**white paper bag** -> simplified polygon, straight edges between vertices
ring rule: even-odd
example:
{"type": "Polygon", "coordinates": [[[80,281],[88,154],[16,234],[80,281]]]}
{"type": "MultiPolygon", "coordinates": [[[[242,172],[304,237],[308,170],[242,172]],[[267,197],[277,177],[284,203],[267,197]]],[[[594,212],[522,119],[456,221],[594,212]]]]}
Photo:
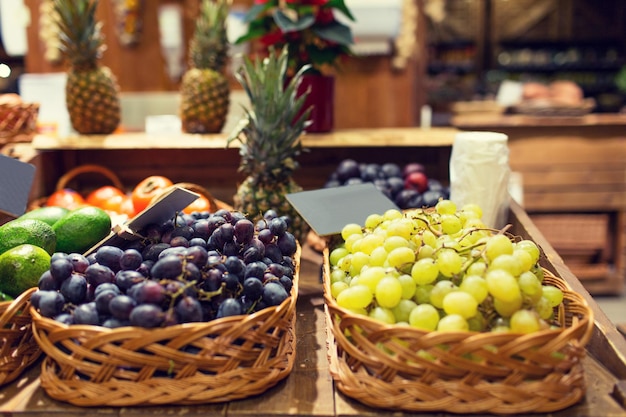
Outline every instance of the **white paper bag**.
{"type": "Polygon", "coordinates": [[[450,198],[460,208],[465,204],[473,203],[479,205],[483,212],[483,221],[486,226],[499,229],[505,226],[507,220],[509,205],[509,197],[508,187],[510,174],[508,142],[508,136],[502,133],[477,131],[475,132],[459,132],[456,136],[453,144],[450,162],[450,198]]]}

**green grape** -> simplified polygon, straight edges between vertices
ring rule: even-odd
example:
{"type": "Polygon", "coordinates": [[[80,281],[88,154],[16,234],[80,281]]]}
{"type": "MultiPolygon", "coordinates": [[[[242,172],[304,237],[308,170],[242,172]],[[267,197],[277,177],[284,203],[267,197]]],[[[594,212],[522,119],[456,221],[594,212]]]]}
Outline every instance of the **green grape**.
{"type": "Polygon", "coordinates": [[[423,258],[414,263],[411,269],[411,275],[413,279],[417,285],[424,285],[433,283],[437,278],[439,274],[439,269],[433,258],[423,258]]]}
{"type": "Polygon", "coordinates": [[[378,305],[387,308],[393,308],[399,303],[402,298],[402,286],[396,277],[388,275],[380,280],[376,287],[374,294],[378,305]]]}
{"type": "Polygon", "coordinates": [[[344,244],[346,249],[351,253],[355,251],[353,247],[355,243],[360,241],[363,237],[363,235],[357,234],[352,234],[345,239],[344,244]]]}
{"type": "Polygon", "coordinates": [[[519,261],[522,272],[529,271],[531,270],[535,263],[534,263],[530,254],[526,251],[522,249],[514,248],[513,256],[519,261]]]}
{"type": "Polygon", "coordinates": [[[487,268],[487,264],[483,261],[481,260],[477,260],[470,264],[466,271],[466,275],[473,275],[484,276],[486,272],[487,268]]]}
{"type": "Polygon", "coordinates": [[[523,302],[521,295],[517,298],[513,299],[509,301],[504,301],[498,298],[494,298],[493,301],[494,310],[502,317],[511,317],[511,315],[522,308],[523,302]]]}
{"type": "Polygon", "coordinates": [[[520,275],[523,271],[522,266],[518,258],[517,258],[512,254],[502,254],[491,260],[487,270],[492,270],[499,269],[504,270],[508,272],[515,277],[520,275]]]}
{"type": "Polygon", "coordinates": [[[354,276],[359,275],[362,268],[370,264],[370,259],[369,255],[359,251],[352,254],[350,269],[349,271],[350,275],[354,276]]]}
{"type": "Polygon", "coordinates": [[[388,236],[384,241],[383,246],[387,252],[391,252],[393,250],[397,248],[409,248],[410,246],[409,241],[403,237],[399,236],[388,236]]]}
{"type": "Polygon", "coordinates": [[[481,332],[485,330],[486,326],[486,321],[483,315],[479,312],[476,312],[478,313],[474,316],[467,319],[468,324],[469,328],[470,331],[481,332]]]}
{"type": "Polygon", "coordinates": [[[396,319],[393,312],[390,309],[379,306],[375,306],[369,313],[369,317],[378,321],[388,324],[396,324],[396,319]]]}
{"type": "Polygon", "coordinates": [[[372,251],[370,255],[370,265],[373,266],[382,266],[385,264],[388,254],[384,247],[380,246],[372,250],[372,251]]]}
{"type": "Polygon", "coordinates": [[[334,299],[336,299],[339,293],[348,288],[349,288],[349,286],[346,282],[340,281],[331,284],[331,294],[334,299]]]}
{"type": "Polygon", "coordinates": [[[463,213],[469,217],[467,218],[472,218],[481,219],[483,215],[483,213],[482,209],[478,204],[472,203],[465,203],[461,208],[460,212],[463,213]]]}
{"type": "Polygon", "coordinates": [[[478,311],[478,304],[475,298],[470,294],[459,290],[457,291],[453,291],[445,295],[442,302],[442,306],[445,313],[449,315],[457,314],[466,319],[468,319],[476,315],[478,311]]]}
{"type": "Polygon", "coordinates": [[[488,289],[486,281],[482,276],[478,275],[465,275],[459,287],[460,290],[469,294],[475,299],[477,303],[481,303],[485,300],[488,295],[488,289]]]}
{"type": "Polygon", "coordinates": [[[338,294],[336,301],[339,306],[349,309],[353,309],[366,308],[373,300],[373,294],[366,285],[358,284],[345,289],[338,294]]]}
{"type": "Polygon", "coordinates": [[[339,247],[333,249],[329,254],[329,261],[331,266],[335,266],[338,265],[339,260],[345,256],[348,255],[349,251],[344,247],[343,246],[339,246],[339,247]]]}
{"type": "Polygon", "coordinates": [[[411,275],[407,274],[402,274],[397,278],[400,283],[402,287],[402,299],[412,299],[415,293],[417,285],[411,275]]]}
{"type": "Polygon", "coordinates": [[[381,279],[387,275],[385,268],[377,266],[370,266],[362,270],[359,276],[359,283],[366,286],[370,289],[371,293],[375,292],[377,286],[381,279]]]}
{"type": "Polygon", "coordinates": [[[453,236],[448,235],[446,234],[442,234],[437,240],[437,248],[447,248],[454,249],[458,251],[461,249],[461,246],[457,239],[453,236]]]}
{"type": "Polygon", "coordinates": [[[535,264],[531,270],[537,277],[537,279],[541,282],[543,282],[544,278],[544,271],[542,267],[538,264],[535,264]]]}
{"type": "Polygon", "coordinates": [[[348,237],[354,234],[361,235],[363,234],[362,227],[359,225],[355,223],[349,223],[345,225],[344,226],[341,231],[341,235],[344,240],[344,241],[348,239],[348,237]]]}
{"type": "Polygon", "coordinates": [[[346,279],[348,278],[345,272],[345,271],[342,270],[338,268],[333,268],[333,269],[330,274],[330,280],[331,284],[337,282],[347,282],[346,279]]]}
{"type": "Polygon", "coordinates": [[[337,266],[339,268],[343,271],[347,273],[350,271],[351,264],[352,254],[349,254],[339,259],[337,266]]]}
{"type": "Polygon", "coordinates": [[[532,260],[532,264],[536,264],[539,260],[540,256],[540,250],[536,243],[530,240],[521,240],[515,244],[515,249],[521,249],[529,253],[532,260]]]}
{"type": "Polygon", "coordinates": [[[359,250],[367,254],[371,254],[375,249],[381,247],[385,240],[385,236],[380,234],[372,233],[366,233],[362,238],[359,244],[359,250]]]}
{"type": "Polygon", "coordinates": [[[404,266],[409,267],[414,263],[415,259],[415,252],[411,249],[407,247],[399,247],[389,251],[387,258],[387,263],[390,267],[399,268],[404,266]]]}
{"type": "Polygon", "coordinates": [[[430,304],[419,304],[410,312],[409,319],[409,324],[413,327],[426,330],[434,330],[436,329],[440,319],[440,315],[438,310],[430,304]]]}
{"type": "Polygon", "coordinates": [[[418,252],[417,259],[434,258],[434,254],[435,250],[434,247],[427,245],[421,245],[423,246],[419,247],[418,252]]]}
{"type": "Polygon", "coordinates": [[[513,254],[513,244],[511,240],[505,235],[501,234],[497,234],[492,236],[487,240],[485,248],[485,253],[487,257],[490,261],[494,259],[498,256],[504,254],[513,254]]]}
{"type": "Polygon", "coordinates": [[[469,324],[465,318],[457,314],[450,314],[452,315],[447,315],[441,318],[437,326],[438,331],[469,331],[469,324]]]}
{"type": "Polygon", "coordinates": [[[534,305],[534,309],[539,315],[541,319],[545,320],[549,320],[553,317],[554,309],[548,299],[542,296],[534,305]]]}
{"type": "Polygon", "coordinates": [[[417,285],[415,294],[413,298],[416,303],[421,304],[430,303],[430,296],[434,285],[430,284],[424,285],[417,285]]]}
{"type": "Polygon", "coordinates": [[[366,308],[350,308],[346,310],[349,310],[351,313],[364,316],[369,316],[369,313],[366,308]]]}
{"type": "Polygon", "coordinates": [[[410,238],[413,231],[413,224],[411,220],[407,218],[402,218],[394,221],[390,223],[387,229],[388,236],[398,236],[402,237],[407,240],[410,238]]]}
{"type": "Polygon", "coordinates": [[[422,233],[422,239],[425,245],[435,248],[437,245],[437,237],[434,233],[429,230],[424,230],[422,233]]]}
{"type": "Polygon", "coordinates": [[[443,200],[439,200],[435,206],[435,209],[438,214],[455,214],[457,210],[457,208],[456,204],[452,201],[448,199],[441,199],[443,200]]]}
{"type": "Polygon", "coordinates": [[[395,317],[396,322],[409,322],[410,312],[418,305],[415,301],[408,299],[402,299],[392,310],[395,317]]]}
{"type": "Polygon", "coordinates": [[[442,231],[449,235],[454,235],[461,231],[462,227],[462,223],[458,216],[454,214],[441,214],[441,223],[442,231]]]}
{"type": "Polygon", "coordinates": [[[537,279],[536,275],[529,271],[524,271],[518,278],[518,283],[523,295],[525,295],[531,302],[536,303],[542,296],[542,286],[541,282],[537,279]]]}
{"type": "Polygon", "coordinates": [[[488,291],[494,298],[506,302],[511,302],[517,299],[521,299],[521,293],[519,285],[515,277],[510,273],[504,270],[498,269],[490,270],[486,273],[485,281],[486,280],[488,291]]]}
{"type": "Polygon", "coordinates": [[[532,333],[538,331],[541,327],[540,320],[538,314],[534,311],[529,310],[525,309],[521,309],[513,313],[510,319],[510,328],[512,332],[527,333],[532,333]]]}
{"type": "Polygon", "coordinates": [[[383,216],[379,214],[370,214],[366,219],[364,225],[366,229],[372,230],[376,228],[383,220],[383,216]]]}
{"type": "Polygon", "coordinates": [[[400,210],[396,209],[388,209],[383,215],[383,219],[386,220],[393,220],[403,218],[403,214],[400,210]]]}
{"type": "Polygon", "coordinates": [[[562,291],[558,288],[551,285],[543,285],[542,289],[542,293],[543,297],[549,301],[551,307],[556,307],[562,303],[564,296],[562,291]]]}
{"type": "Polygon", "coordinates": [[[458,288],[452,281],[446,280],[441,280],[436,283],[432,289],[430,295],[430,304],[437,308],[441,309],[443,306],[443,300],[445,296],[449,293],[453,291],[458,290],[458,288]]]}
{"type": "Polygon", "coordinates": [[[455,250],[451,249],[443,249],[438,251],[436,260],[436,264],[441,274],[448,278],[453,276],[461,271],[463,265],[463,261],[460,255],[455,250]]]}

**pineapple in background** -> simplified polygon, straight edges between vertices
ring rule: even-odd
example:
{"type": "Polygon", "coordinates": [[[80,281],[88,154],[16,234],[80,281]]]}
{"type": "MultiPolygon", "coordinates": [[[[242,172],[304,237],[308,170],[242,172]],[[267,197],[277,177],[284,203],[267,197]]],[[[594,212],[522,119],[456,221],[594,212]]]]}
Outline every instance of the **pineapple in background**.
{"type": "Polygon", "coordinates": [[[301,137],[309,123],[311,108],[299,113],[309,92],[297,95],[297,87],[301,82],[303,73],[310,67],[305,65],[286,84],[286,76],[288,60],[287,47],[277,54],[272,47],[267,58],[253,61],[248,57],[244,57],[242,70],[235,74],[250,100],[250,109],[245,109],[245,115],[239,125],[229,137],[228,144],[237,139],[241,142],[240,152],[241,158],[239,170],[248,176],[239,186],[234,197],[234,208],[257,220],[261,219],[267,210],[275,210],[279,216],[287,215],[291,220],[290,231],[301,243],[305,239],[309,228],[307,224],[286,199],[286,194],[303,190],[292,178],[293,171],[299,166],[296,158],[302,151],[301,137]]]}
{"type": "Polygon", "coordinates": [[[193,38],[190,42],[189,51],[190,68],[183,76],[180,89],[181,95],[180,114],[183,131],[189,133],[219,133],[223,128],[229,108],[230,96],[230,87],[224,71],[226,65],[228,48],[226,21],[229,10],[230,0],[202,0],[193,38]]]}
{"type": "Polygon", "coordinates": [[[121,115],[119,96],[119,87],[115,77],[108,67],[102,66],[98,62],[105,47],[101,33],[101,22],[96,22],[95,13],[98,4],[97,0],[54,0],[54,11],[58,14],[57,22],[61,44],[60,47],[70,65],[67,78],[66,89],[66,104],[72,126],[76,131],[82,134],[110,134],[119,126],[121,115]]]}

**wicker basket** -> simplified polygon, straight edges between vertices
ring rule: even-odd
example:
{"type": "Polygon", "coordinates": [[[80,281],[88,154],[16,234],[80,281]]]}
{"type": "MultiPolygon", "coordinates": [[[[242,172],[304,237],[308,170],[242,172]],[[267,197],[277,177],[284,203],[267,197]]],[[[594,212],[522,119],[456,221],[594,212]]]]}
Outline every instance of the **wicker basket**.
{"type": "Polygon", "coordinates": [[[582,297],[568,289],[563,281],[546,271],[546,281],[564,290],[565,303],[557,310],[558,321],[564,328],[528,334],[424,331],[406,326],[391,326],[348,311],[338,306],[330,294],[328,249],[325,249],[324,284],[328,330],[328,352],[331,374],[341,392],[371,407],[416,412],[486,413],[507,414],[530,412],[550,412],[563,409],[578,402],[585,395],[585,384],[582,360],[593,326],[593,313],[582,297]]]}
{"type": "Polygon", "coordinates": [[[30,142],[32,139],[31,135],[36,131],[36,125],[39,109],[39,103],[2,103],[0,106],[0,145],[4,145],[8,143],[17,142],[30,142]]]}
{"type": "Polygon", "coordinates": [[[215,403],[239,399],[262,393],[290,374],[295,358],[295,308],[298,292],[298,280],[301,251],[294,256],[297,265],[290,297],[278,306],[269,307],[251,315],[234,316],[201,323],[190,323],[155,329],[124,327],[115,329],[86,325],[66,325],[41,316],[35,309],[31,308],[34,336],[46,356],[42,364],[40,379],[45,392],[54,399],[85,407],[104,406],[173,405],[215,403]]]}
{"type": "Polygon", "coordinates": [[[24,292],[14,300],[0,303],[0,387],[11,382],[21,375],[23,371],[40,357],[41,351],[33,336],[32,329],[32,321],[30,313],[30,295],[37,289],[34,287],[24,292]]]}

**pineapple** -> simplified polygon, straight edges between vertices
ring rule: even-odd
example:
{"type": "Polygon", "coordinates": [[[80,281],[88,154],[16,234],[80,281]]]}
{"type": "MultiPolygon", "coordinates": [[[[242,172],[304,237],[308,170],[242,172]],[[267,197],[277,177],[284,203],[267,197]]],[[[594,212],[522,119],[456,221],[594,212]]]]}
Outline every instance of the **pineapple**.
{"type": "Polygon", "coordinates": [[[105,66],[99,65],[99,60],[104,47],[103,39],[101,33],[101,22],[96,22],[95,13],[98,4],[97,0],[54,0],[54,10],[58,16],[57,22],[61,43],[60,47],[70,65],[66,86],[66,104],[72,126],[76,131],[82,134],[107,134],[112,132],[119,126],[121,115],[119,96],[119,87],[113,73],[105,66]]]}
{"type": "Polygon", "coordinates": [[[181,95],[180,114],[183,132],[192,133],[219,133],[223,128],[229,108],[230,98],[230,87],[224,72],[227,59],[228,46],[226,24],[230,2],[226,0],[202,0],[193,38],[191,39],[189,49],[190,68],[183,76],[180,89],[181,95]]]}
{"type": "Polygon", "coordinates": [[[292,173],[299,166],[295,158],[302,152],[301,137],[309,123],[310,107],[301,113],[300,111],[309,92],[298,94],[297,89],[302,79],[302,75],[310,66],[304,66],[286,83],[286,74],[288,62],[288,54],[286,46],[279,54],[271,49],[268,57],[262,60],[257,58],[254,62],[248,57],[244,57],[242,70],[235,75],[245,91],[250,101],[250,109],[245,109],[245,115],[241,122],[228,139],[228,144],[239,139],[241,159],[239,170],[247,176],[239,186],[234,197],[234,208],[257,220],[261,219],[267,210],[275,210],[280,216],[285,215],[291,219],[290,231],[300,242],[304,240],[309,229],[308,225],[286,199],[284,195],[302,190],[292,177],[292,173]]]}

